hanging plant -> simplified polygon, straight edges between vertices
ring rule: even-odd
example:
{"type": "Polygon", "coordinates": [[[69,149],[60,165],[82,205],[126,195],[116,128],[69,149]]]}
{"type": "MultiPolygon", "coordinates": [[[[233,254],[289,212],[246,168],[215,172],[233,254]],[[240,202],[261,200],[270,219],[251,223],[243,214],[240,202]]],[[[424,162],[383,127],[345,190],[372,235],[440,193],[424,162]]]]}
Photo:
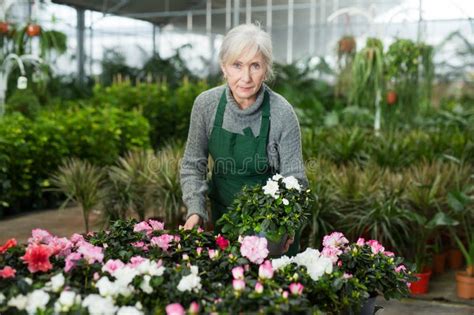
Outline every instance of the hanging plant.
{"type": "Polygon", "coordinates": [[[338,42],[338,52],[341,54],[348,54],[355,53],[356,49],[356,42],[353,36],[347,35],[348,36],[343,36],[338,42]]]}
{"type": "Polygon", "coordinates": [[[40,25],[36,24],[29,24],[26,28],[26,34],[31,37],[39,36],[41,32],[41,28],[40,25]]]}
{"type": "Polygon", "coordinates": [[[390,90],[387,92],[386,101],[388,105],[394,105],[397,101],[397,95],[396,91],[392,90],[390,90]]]}
{"type": "Polygon", "coordinates": [[[8,22],[0,22],[0,34],[8,34],[9,30],[9,26],[8,22]]]}

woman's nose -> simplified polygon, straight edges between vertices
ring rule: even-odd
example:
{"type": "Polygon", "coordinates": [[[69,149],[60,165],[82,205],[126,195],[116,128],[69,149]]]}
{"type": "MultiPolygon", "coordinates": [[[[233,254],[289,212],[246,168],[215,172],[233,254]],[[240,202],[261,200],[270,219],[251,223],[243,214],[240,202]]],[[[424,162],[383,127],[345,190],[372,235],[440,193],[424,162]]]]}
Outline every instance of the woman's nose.
{"type": "Polygon", "coordinates": [[[250,73],[250,69],[248,68],[244,68],[242,73],[242,77],[241,79],[246,82],[249,82],[251,79],[250,73]]]}

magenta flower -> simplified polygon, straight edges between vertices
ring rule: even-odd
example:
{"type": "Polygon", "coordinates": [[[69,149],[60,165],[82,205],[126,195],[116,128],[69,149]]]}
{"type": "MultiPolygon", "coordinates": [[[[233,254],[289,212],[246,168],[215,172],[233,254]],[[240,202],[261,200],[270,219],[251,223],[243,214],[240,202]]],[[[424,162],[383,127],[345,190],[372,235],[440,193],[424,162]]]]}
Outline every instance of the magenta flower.
{"type": "Polygon", "coordinates": [[[303,291],[304,287],[301,283],[297,282],[299,283],[291,283],[289,287],[290,292],[294,295],[301,295],[303,291]]]}
{"type": "Polygon", "coordinates": [[[323,241],[323,246],[326,247],[332,247],[337,248],[344,245],[349,243],[348,239],[344,237],[343,233],[338,232],[334,232],[329,235],[324,236],[323,241]]]}
{"type": "Polygon", "coordinates": [[[363,238],[359,238],[356,243],[356,245],[361,246],[365,245],[365,239],[363,238]]]}
{"type": "Polygon", "coordinates": [[[199,304],[197,302],[193,301],[190,305],[189,309],[189,313],[192,314],[198,314],[199,312],[199,304]]]}
{"type": "Polygon", "coordinates": [[[114,260],[110,258],[102,268],[102,271],[105,271],[113,275],[116,270],[121,269],[125,265],[122,261],[118,259],[114,260]]]}
{"type": "Polygon", "coordinates": [[[367,240],[367,245],[369,245],[371,247],[372,251],[373,254],[382,253],[384,253],[385,248],[376,240],[369,240],[368,242],[367,240]]]}
{"type": "Polygon", "coordinates": [[[403,271],[406,271],[406,267],[402,264],[398,266],[395,268],[395,270],[398,274],[399,273],[403,271]]]}
{"type": "Polygon", "coordinates": [[[6,279],[9,278],[14,278],[16,273],[16,270],[13,268],[9,266],[6,266],[2,269],[0,269],[0,278],[6,279]]]}
{"type": "Polygon", "coordinates": [[[269,260],[265,260],[265,262],[259,266],[259,274],[258,274],[260,279],[270,279],[273,277],[274,271],[271,263],[269,260]]]}
{"type": "Polygon", "coordinates": [[[49,246],[52,251],[52,255],[57,257],[61,257],[62,258],[68,256],[71,252],[73,245],[73,243],[66,238],[64,236],[63,238],[53,237],[50,242],[49,246]]]}
{"type": "Polygon", "coordinates": [[[234,279],[244,279],[244,270],[241,266],[237,266],[232,269],[232,274],[234,279]]]}
{"type": "Polygon", "coordinates": [[[70,239],[73,244],[77,246],[78,246],[83,242],[85,241],[83,236],[80,234],[74,233],[71,237],[70,239]]]}
{"type": "Polygon", "coordinates": [[[269,252],[267,248],[267,242],[266,238],[261,238],[257,236],[247,236],[243,238],[240,249],[241,254],[252,262],[257,264],[261,264],[266,257],[268,256],[269,252]]]}
{"type": "Polygon", "coordinates": [[[172,241],[174,237],[172,235],[166,234],[164,234],[158,237],[153,237],[150,241],[151,244],[160,247],[162,250],[167,251],[170,246],[170,242],[172,241]]]}
{"type": "Polygon", "coordinates": [[[134,225],[134,227],[133,231],[136,232],[141,232],[143,231],[147,233],[148,234],[152,232],[153,230],[153,229],[145,220],[134,225]]]}
{"type": "Polygon", "coordinates": [[[244,280],[238,279],[234,279],[232,283],[233,287],[235,291],[241,291],[245,288],[245,284],[244,280]]]}
{"type": "Polygon", "coordinates": [[[81,259],[82,259],[82,255],[80,253],[74,252],[73,252],[66,257],[65,262],[65,269],[64,267],[65,272],[68,272],[76,266],[77,262],[81,259]]]}
{"type": "Polygon", "coordinates": [[[180,303],[174,303],[166,306],[166,314],[169,315],[185,315],[185,310],[180,303]]]}

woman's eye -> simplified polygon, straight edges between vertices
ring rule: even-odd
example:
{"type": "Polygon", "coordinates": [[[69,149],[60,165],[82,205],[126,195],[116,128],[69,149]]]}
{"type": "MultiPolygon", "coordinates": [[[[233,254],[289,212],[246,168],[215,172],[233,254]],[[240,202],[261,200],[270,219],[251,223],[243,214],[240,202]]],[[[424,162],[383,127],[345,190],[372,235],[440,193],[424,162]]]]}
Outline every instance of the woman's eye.
{"type": "Polygon", "coordinates": [[[241,68],[241,64],[239,63],[234,63],[233,66],[234,68],[239,69],[241,68]]]}
{"type": "Polygon", "coordinates": [[[257,70],[260,69],[260,64],[256,63],[255,63],[251,65],[253,66],[252,67],[257,70]]]}

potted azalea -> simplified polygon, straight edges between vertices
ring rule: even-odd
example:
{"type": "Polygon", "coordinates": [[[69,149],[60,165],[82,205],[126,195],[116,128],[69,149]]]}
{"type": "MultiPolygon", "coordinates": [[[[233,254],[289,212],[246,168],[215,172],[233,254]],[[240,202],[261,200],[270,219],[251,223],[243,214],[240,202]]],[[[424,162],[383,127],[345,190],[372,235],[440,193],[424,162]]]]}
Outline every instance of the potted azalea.
{"type": "Polygon", "coordinates": [[[309,209],[312,198],[309,190],[304,190],[294,176],[284,177],[278,174],[267,180],[266,185],[258,185],[251,187],[245,187],[237,197],[229,208],[229,211],[222,216],[217,222],[223,233],[235,238],[241,235],[257,234],[266,237],[269,241],[268,247],[272,256],[277,256],[283,254],[283,248],[287,239],[293,237],[298,229],[299,229],[307,222],[309,209]]]}

